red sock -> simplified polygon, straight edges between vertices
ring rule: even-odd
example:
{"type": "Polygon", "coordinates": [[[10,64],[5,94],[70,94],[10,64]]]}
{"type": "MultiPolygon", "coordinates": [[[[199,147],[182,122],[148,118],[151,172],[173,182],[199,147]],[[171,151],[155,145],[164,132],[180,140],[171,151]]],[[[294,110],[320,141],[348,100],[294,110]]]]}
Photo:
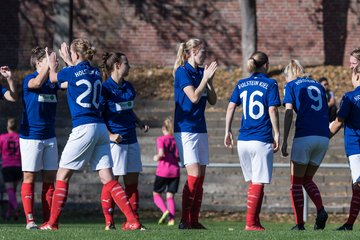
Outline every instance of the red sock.
{"type": "Polygon", "coordinates": [[[354,190],[353,188],[353,194],[352,196],[348,219],[346,223],[349,224],[354,224],[355,221],[359,213],[360,209],[360,191],[358,190],[354,190]]]}
{"type": "Polygon", "coordinates": [[[203,185],[205,176],[200,176],[198,182],[195,196],[190,213],[190,222],[191,224],[195,224],[199,222],[199,216],[202,202],[203,196],[203,185]]]}
{"type": "Polygon", "coordinates": [[[25,215],[26,217],[26,222],[28,223],[34,221],[33,213],[34,199],[34,183],[22,183],[21,192],[22,201],[25,215]]]}
{"type": "Polygon", "coordinates": [[[262,184],[253,184],[250,182],[248,189],[248,196],[247,209],[246,222],[246,226],[255,226],[259,218],[258,213],[260,213],[261,206],[262,202],[262,195],[264,187],[262,184]]]}
{"type": "Polygon", "coordinates": [[[304,179],[305,178],[301,177],[291,176],[290,197],[291,195],[292,205],[296,221],[296,224],[304,224],[303,217],[304,198],[303,193],[302,187],[304,179]]]}
{"type": "Polygon", "coordinates": [[[260,198],[259,201],[260,201],[257,208],[256,213],[256,215],[255,222],[257,226],[261,226],[259,215],[260,215],[262,205],[264,196],[264,185],[261,190],[260,198]]]}
{"type": "Polygon", "coordinates": [[[129,185],[125,185],[125,189],[126,195],[131,207],[135,214],[138,220],[139,217],[138,214],[139,201],[138,184],[131,184],[129,185]]]}
{"type": "Polygon", "coordinates": [[[46,183],[44,182],[42,186],[42,193],[41,197],[43,213],[43,221],[44,223],[48,221],[49,220],[51,207],[52,199],[54,191],[54,183],[46,183]]]}
{"type": "Polygon", "coordinates": [[[184,186],[182,198],[182,215],[181,222],[186,223],[190,223],[190,211],[195,197],[197,184],[198,184],[199,178],[194,176],[188,175],[187,181],[184,186]]]}
{"type": "Polygon", "coordinates": [[[69,184],[68,183],[63,181],[57,180],[56,182],[56,186],[53,195],[53,200],[51,206],[51,213],[50,218],[48,222],[48,224],[53,225],[57,225],[60,215],[65,204],[67,199],[68,193],[69,184]]]}
{"type": "Polygon", "coordinates": [[[305,176],[303,185],[310,198],[314,203],[318,211],[319,210],[324,207],[323,206],[322,198],[319,190],[316,184],[313,182],[312,177],[313,176],[305,176]]]}
{"type": "Polygon", "coordinates": [[[114,207],[115,203],[108,188],[104,187],[102,188],[101,199],[101,204],[103,212],[105,219],[106,224],[109,224],[114,223],[113,215],[114,211],[114,207]]]}
{"type": "Polygon", "coordinates": [[[121,186],[116,180],[112,180],[104,185],[105,186],[102,187],[107,189],[103,191],[108,191],[110,192],[112,197],[116,204],[124,214],[127,219],[127,222],[131,222],[138,221],[135,213],[131,207],[124,190],[121,186]]]}

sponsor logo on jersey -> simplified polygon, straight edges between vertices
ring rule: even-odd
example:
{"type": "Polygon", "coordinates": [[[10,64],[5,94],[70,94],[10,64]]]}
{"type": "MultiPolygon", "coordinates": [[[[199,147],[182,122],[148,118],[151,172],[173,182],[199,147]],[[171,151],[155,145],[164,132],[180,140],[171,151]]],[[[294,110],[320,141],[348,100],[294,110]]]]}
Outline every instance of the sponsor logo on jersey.
{"type": "Polygon", "coordinates": [[[115,103],[116,109],[116,111],[128,110],[133,108],[134,106],[134,101],[126,101],[128,102],[123,102],[115,103]]]}
{"type": "Polygon", "coordinates": [[[54,94],[39,94],[38,98],[38,102],[43,102],[56,103],[57,101],[56,95],[54,94]]]}

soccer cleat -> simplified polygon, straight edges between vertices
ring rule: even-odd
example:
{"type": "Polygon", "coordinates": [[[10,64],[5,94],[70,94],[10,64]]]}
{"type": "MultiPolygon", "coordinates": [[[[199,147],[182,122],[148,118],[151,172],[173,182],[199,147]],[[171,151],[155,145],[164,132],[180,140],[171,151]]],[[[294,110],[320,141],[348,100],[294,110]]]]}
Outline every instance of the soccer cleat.
{"type": "Polygon", "coordinates": [[[38,230],[39,229],[37,225],[36,226],[35,222],[32,221],[32,222],[27,223],[26,225],[26,229],[29,230],[38,230]]]}
{"type": "Polygon", "coordinates": [[[301,231],[305,230],[304,224],[299,224],[295,225],[295,226],[290,229],[296,231],[301,231]]]}
{"type": "Polygon", "coordinates": [[[191,223],[191,229],[193,229],[206,230],[206,227],[201,224],[202,223],[197,222],[195,223],[191,223]]]}
{"type": "Polygon", "coordinates": [[[348,224],[346,223],[340,227],[335,230],[339,231],[352,231],[353,229],[353,224],[348,224]]]}
{"type": "Polygon", "coordinates": [[[105,228],[106,231],[111,230],[116,230],[115,224],[114,223],[110,223],[106,225],[105,228]]]}
{"type": "Polygon", "coordinates": [[[158,224],[163,224],[164,223],[166,218],[168,217],[169,213],[169,212],[167,209],[162,215],[158,222],[158,224]]]}
{"type": "Polygon", "coordinates": [[[173,219],[171,219],[169,220],[167,225],[170,226],[174,226],[175,224],[175,220],[173,219]]]}
{"type": "Polygon", "coordinates": [[[141,229],[141,224],[137,221],[135,222],[125,222],[122,226],[122,230],[124,231],[128,231],[137,230],[141,229]]]}
{"type": "Polygon", "coordinates": [[[314,230],[323,230],[325,228],[326,222],[328,218],[328,215],[324,208],[323,207],[320,211],[319,209],[318,215],[317,213],[316,221],[314,225],[314,230]]]}
{"type": "Polygon", "coordinates": [[[246,224],[245,229],[247,231],[263,231],[266,229],[260,225],[256,225],[248,226],[246,224]]]}
{"type": "Polygon", "coordinates": [[[141,225],[140,228],[141,231],[147,230],[147,229],[143,224],[139,224],[141,225]]]}
{"type": "Polygon", "coordinates": [[[183,222],[180,222],[178,228],[181,230],[191,229],[191,225],[187,223],[183,222]]]}
{"type": "Polygon", "coordinates": [[[42,230],[48,230],[52,231],[54,230],[58,230],[58,226],[48,224],[47,222],[46,222],[42,224],[39,229],[42,230]]]}

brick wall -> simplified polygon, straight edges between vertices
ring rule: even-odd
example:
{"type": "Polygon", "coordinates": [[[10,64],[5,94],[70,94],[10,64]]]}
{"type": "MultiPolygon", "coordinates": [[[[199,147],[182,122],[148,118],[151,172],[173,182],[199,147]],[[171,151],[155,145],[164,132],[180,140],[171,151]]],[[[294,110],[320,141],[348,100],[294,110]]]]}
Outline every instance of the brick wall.
{"type": "MultiPolygon", "coordinates": [[[[241,62],[241,20],[238,0],[221,1],[157,0],[132,1],[126,0],[101,0],[95,1],[73,0],[73,37],[83,37],[90,38],[98,49],[99,53],[108,50],[120,50],[127,53],[129,60],[132,64],[170,66],[174,64],[177,43],[193,37],[199,37],[207,40],[212,57],[224,64],[240,66],[241,62]]],[[[298,58],[307,65],[332,64],[347,64],[349,52],[354,48],[359,46],[360,32],[360,7],[357,0],[257,0],[258,49],[269,53],[271,64],[284,64],[291,58],[298,58]]],[[[37,44],[44,44],[52,46],[54,31],[53,12],[53,0],[38,1],[30,0],[15,1],[5,0],[7,8],[0,9],[0,25],[4,31],[0,36],[0,65],[7,64],[23,68],[28,66],[30,49],[37,44]]],[[[101,54],[94,60],[99,61],[101,54]]]]}

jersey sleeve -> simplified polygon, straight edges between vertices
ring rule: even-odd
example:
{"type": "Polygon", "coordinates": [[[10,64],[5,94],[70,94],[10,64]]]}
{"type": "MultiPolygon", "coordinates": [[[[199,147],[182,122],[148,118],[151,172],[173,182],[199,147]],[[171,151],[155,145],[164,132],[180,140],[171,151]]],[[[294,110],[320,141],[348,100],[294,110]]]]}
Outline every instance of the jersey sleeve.
{"type": "Polygon", "coordinates": [[[278,85],[275,81],[270,87],[268,94],[268,106],[277,106],[281,105],[280,97],[279,96],[278,85]]]}
{"type": "Polygon", "coordinates": [[[185,68],[184,68],[180,66],[177,70],[175,74],[175,81],[178,81],[179,83],[180,89],[183,89],[188,86],[193,85],[193,83],[190,77],[185,68]]]}
{"type": "Polygon", "coordinates": [[[242,103],[241,102],[239,90],[238,86],[236,85],[229,100],[229,102],[233,102],[234,103],[238,106],[242,103]]]}
{"type": "Polygon", "coordinates": [[[347,119],[351,111],[351,107],[352,103],[348,95],[346,94],[344,94],[340,103],[339,110],[337,114],[338,117],[345,119],[347,119]]]}
{"type": "Polygon", "coordinates": [[[64,68],[58,72],[57,77],[59,83],[61,83],[66,82],[71,80],[71,78],[73,71],[72,67],[66,67],[64,68]]]}
{"type": "Polygon", "coordinates": [[[287,103],[289,103],[293,105],[294,107],[295,103],[295,99],[292,93],[292,89],[290,84],[286,84],[284,91],[284,95],[283,104],[284,105],[287,103]]]}

